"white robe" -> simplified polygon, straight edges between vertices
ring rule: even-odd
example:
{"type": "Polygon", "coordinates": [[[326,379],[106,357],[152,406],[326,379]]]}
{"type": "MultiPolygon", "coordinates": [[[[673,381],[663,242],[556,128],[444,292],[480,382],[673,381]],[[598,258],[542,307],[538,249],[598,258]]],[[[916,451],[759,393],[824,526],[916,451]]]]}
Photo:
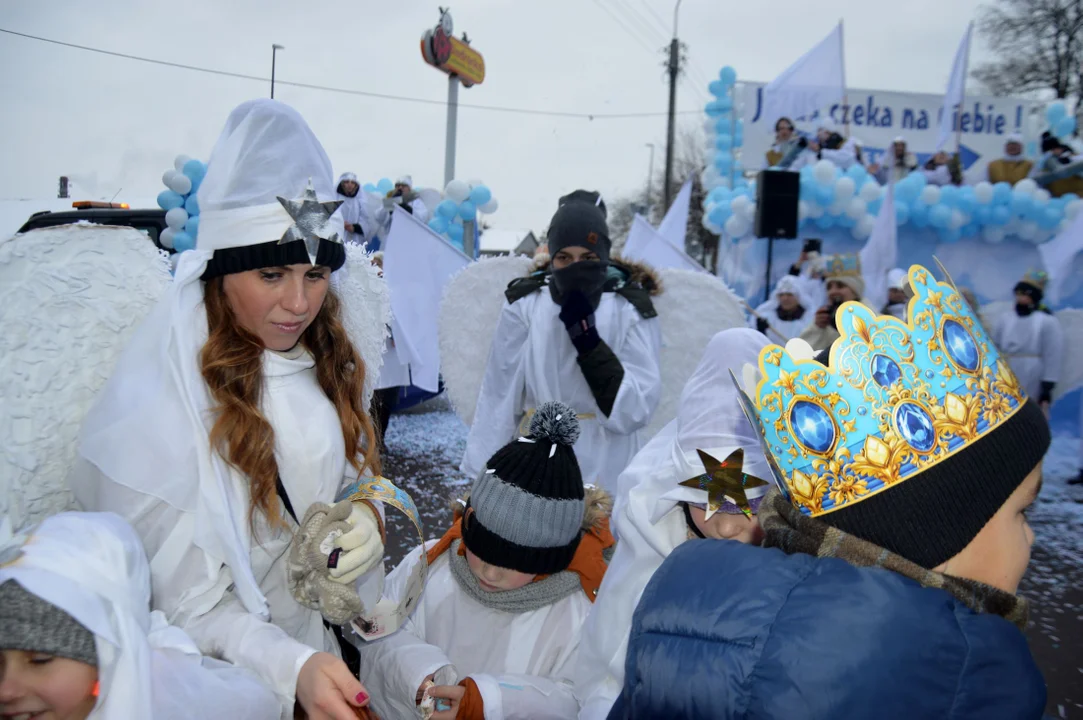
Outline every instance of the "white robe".
{"type": "Polygon", "coordinates": [[[562,401],[579,413],[581,433],[575,449],[584,482],[614,491],[617,478],[641,446],[640,430],[649,424],[661,396],[660,352],[661,340],[658,318],[644,319],[628,301],[612,292],[605,292],[595,313],[596,331],[622,363],[624,375],[609,417],[603,415],[577,362],[577,353],[559,316],[560,308],[553,300],[547,287],[504,307],[497,326],[461,468],[469,477],[477,476],[494,453],[517,436],[524,414],[549,401],[562,401]]]}
{"type": "MultiPolygon", "coordinates": [[[[513,614],[486,607],[461,590],[450,568],[449,549],[430,566],[424,592],[409,619],[395,634],[360,646],[363,682],[373,697],[373,710],[383,718],[416,718],[416,694],[425,678],[436,673],[436,684],[456,684],[467,677],[473,678],[483,699],[485,720],[543,720],[575,717],[578,708],[573,692],[573,675],[580,644],[580,631],[592,605],[583,592],[577,592],[538,610],[513,614]]],[[[434,540],[413,550],[387,578],[384,596],[399,601],[411,571],[423,551],[438,541],[434,540]]]]}
{"type": "Polygon", "coordinates": [[[1053,316],[1038,310],[1025,317],[1018,316],[1013,310],[1002,314],[993,331],[992,338],[997,347],[1007,356],[1011,368],[1028,397],[1038,401],[1042,381],[1056,382],[1060,375],[1063,352],[1063,334],[1058,320],[1053,316]]]}
{"type": "MultiPolygon", "coordinates": [[[[303,664],[318,651],[340,654],[335,637],[323,627],[321,614],[296,603],[287,584],[288,550],[296,525],[280,505],[287,527],[272,530],[264,515],[257,512],[249,546],[250,568],[269,607],[270,622],[246,609],[233,590],[233,579],[229,566],[209,567],[213,560],[194,540],[197,517],[153,496],[116,484],[85,460],[76,465],[72,481],[78,499],[88,509],[114,511],[128,520],[140,535],[151,562],[154,609],[161,609],[169,620],[189,633],[203,652],[251,670],[278,694],[282,719],[292,718],[297,677],[303,664]],[[211,587],[205,587],[208,575],[216,579],[211,587]]],[[[295,359],[265,350],[263,368],[265,383],[261,410],[275,431],[275,455],[283,483],[299,519],[313,502],[333,503],[345,482],[349,479],[340,422],[333,405],[318,384],[313,358],[305,351],[295,359]]],[[[359,580],[364,603],[371,608],[378,599],[383,567],[378,566],[359,580]]],[[[239,498],[247,505],[249,498],[247,478],[231,467],[230,474],[239,498]]],[[[163,485],[171,483],[168,467],[156,468],[163,485]]],[[[167,432],[167,428],[148,427],[146,433],[167,432]]]]}
{"type": "MultiPolygon", "coordinates": [[[[361,232],[345,231],[345,241],[363,245],[373,238],[379,228],[368,206],[365,192],[359,185],[356,194],[352,197],[338,193],[337,198],[343,203],[338,211],[345,223],[360,226],[361,232]]],[[[345,180],[352,180],[356,183],[358,178],[352,173],[344,173],[339,179],[337,187],[345,180]]]]}

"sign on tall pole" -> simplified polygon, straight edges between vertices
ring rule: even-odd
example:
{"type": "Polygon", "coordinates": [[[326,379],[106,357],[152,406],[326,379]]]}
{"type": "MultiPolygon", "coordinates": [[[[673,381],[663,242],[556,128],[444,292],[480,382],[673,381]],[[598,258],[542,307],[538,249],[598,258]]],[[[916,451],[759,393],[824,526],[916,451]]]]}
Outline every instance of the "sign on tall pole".
{"type": "Polygon", "coordinates": [[[424,61],[448,75],[448,102],[444,181],[445,185],[454,179],[457,124],[458,90],[460,83],[465,89],[482,83],[485,76],[485,66],[483,56],[471,47],[465,32],[461,40],[453,36],[453,22],[448,8],[440,8],[441,17],[436,27],[425,32],[421,39],[421,51],[424,61]]]}

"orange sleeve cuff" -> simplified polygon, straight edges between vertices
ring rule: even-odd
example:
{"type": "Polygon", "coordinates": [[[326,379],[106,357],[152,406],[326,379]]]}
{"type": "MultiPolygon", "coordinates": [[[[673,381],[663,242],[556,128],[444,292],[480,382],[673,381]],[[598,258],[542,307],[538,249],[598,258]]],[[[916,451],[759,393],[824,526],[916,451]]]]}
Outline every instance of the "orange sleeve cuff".
{"type": "Polygon", "coordinates": [[[479,690],[476,684],[472,679],[468,677],[458,684],[466,689],[466,691],[459,703],[456,720],[484,720],[484,709],[483,700],[479,690]]]}

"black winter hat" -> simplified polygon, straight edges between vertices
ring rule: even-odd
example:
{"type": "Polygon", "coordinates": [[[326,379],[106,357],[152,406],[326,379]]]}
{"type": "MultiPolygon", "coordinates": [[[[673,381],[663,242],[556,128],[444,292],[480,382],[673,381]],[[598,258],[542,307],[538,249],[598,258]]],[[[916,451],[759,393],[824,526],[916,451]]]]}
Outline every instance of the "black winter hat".
{"type": "MultiPolygon", "coordinates": [[[[550,254],[554,256],[564,248],[579,246],[593,250],[602,262],[609,262],[611,246],[604,207],[581,199],[572,199],[562,203],[552,218],[547,234],[547,238],[550,254]]],[[[570,198],[577,193],[565,197],[570,198]]]]}
{"type": "Polygon", "coordinates": [[[563,403],[551,402],[542,405],[531,419],[529,436],[509,443],[494,455],[473,485],[463,520],[463,542],[472,553],[489,564],[530,574],[550,574],[567,569],[578,547],[585,508],[583,479],[572,446],[579,437],[579,425],[575,412],[563,403]]]}

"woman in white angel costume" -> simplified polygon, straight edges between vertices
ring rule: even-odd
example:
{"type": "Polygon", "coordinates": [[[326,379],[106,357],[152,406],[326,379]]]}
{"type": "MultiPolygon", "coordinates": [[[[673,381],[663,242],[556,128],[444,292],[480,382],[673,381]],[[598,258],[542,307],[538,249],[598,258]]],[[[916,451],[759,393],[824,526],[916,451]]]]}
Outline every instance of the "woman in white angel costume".
{"type": "Polygon", "coordinates": [[[763,534],[753,514],[767,491],[770,471],[755,430],[744,416],[730,372],[741,374],[744,364],[757,362],[761,349],[770,343],[764,335],[751,329],[738,328],[721,331],[710,341],[696,370],[681,394],[678,414],[638,454],[619,479],[619,495],[614,513],[614,532],[620,539],[584,628],[576,672],[576,694],[581,706],[581,720],[605,719],[623,686],[626,651],[633,613],[647,583],[668,555],[679,545],[692,538],[709,538],[759,544],[763,534]],[[738,485],[716,485],[702,490],[708,476],[722,475],[736,479],[738,485]]]}
{"type": "Polygon", "coordinates": [[[153,606],[192,637],[201,650],[252,671],[278,695],[282,718],[293,717],[295,702],[312,718],[350,719],[369,696],[341,657],[354,648],[332,634],[349,618],[375,603],[383,584],[382,504],[334,502],[345,484],[380,469],[373,428],[364,406],[378,368],[386,316],[375,317],[376,273],[359,249],[345,247],[330,160],[304,120],[294,109],[272,100],[253,100],[233,110],[214,149],[198,196],[202,210],[197,249],[181,254],[172,285],[136,331],[86,419],[70,484],[85,509],[113,511],[128,520],[140,535],[150,560],[153,606]],[[339,539],[317,549],[327,561],[322,569],[305,565],[294,533],[299,521],[306,539],[313,524],[325,528],[337,521],[339,539]]]}
{"type": "Polygon", "coordinates": [[[4,671],[0,673],[0,717],[55,717],[100,720],[219,718],[234,720],[265,720],[278,714],[278,699],[249,671],[203,655],[183,631],[169,625],[160,611],[150,612],[150,571],[141,541],[128,524],[114,514],[66,512],[49,517],[26,532],[13,535],[0,523],[0,650],[5,654],[4,671]]]}

